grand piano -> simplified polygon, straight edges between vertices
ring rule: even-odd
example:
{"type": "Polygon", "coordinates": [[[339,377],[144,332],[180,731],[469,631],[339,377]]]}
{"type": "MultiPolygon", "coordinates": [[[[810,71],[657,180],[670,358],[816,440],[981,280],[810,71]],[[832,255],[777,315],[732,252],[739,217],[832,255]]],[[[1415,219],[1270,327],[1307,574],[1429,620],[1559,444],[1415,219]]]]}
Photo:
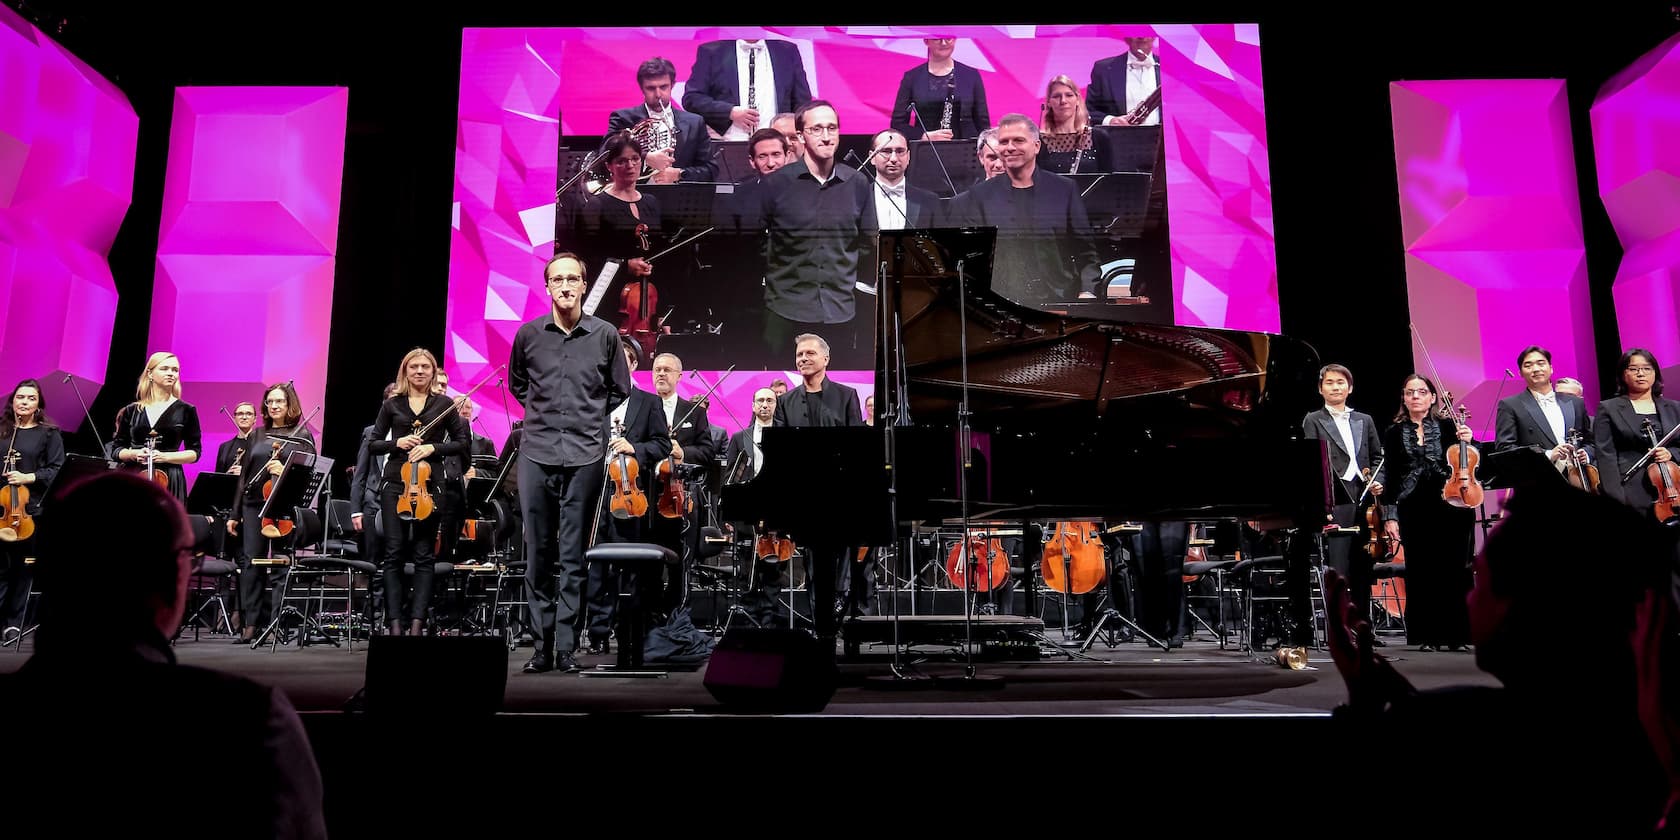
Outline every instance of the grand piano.
{"type": "Polygon", "coordinates": [[[1325,446],[1295,433],[1302,416],[1322,403],[1316,391],[1317,356],[1310,346],[1288,337],[1259,333],[1126,322],[1126,307],[1097,302],[1027,306],[991,291],[989,275],[995,228],[884,231],[878,239],[877,412],[875,427],[769,428],[763,434],[764,468],[751,480],[723,486],[719,509],[725,520],[763,523],[811,542],[876,546],[894,541],[905,524],[1080,519],[1118,521],[1239,518],[1271,526],[1322,527],[1331,509],[1325,446]],[[967,402],[969,446],[963,447],[959,409],[967,402]],[[961,491],[964,448],[969,453],[966,501],[961,491]]]}

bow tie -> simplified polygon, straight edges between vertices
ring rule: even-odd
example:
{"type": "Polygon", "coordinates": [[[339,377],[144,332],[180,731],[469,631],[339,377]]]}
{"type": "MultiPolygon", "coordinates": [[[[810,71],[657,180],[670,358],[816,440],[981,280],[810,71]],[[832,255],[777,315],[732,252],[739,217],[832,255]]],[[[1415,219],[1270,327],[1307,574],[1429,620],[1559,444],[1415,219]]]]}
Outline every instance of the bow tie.
{"type": "Polygon", "coordinates": [[[1333,419],[1343,419],[1348,417],[1351,413],[1351,409],[1344,408],[1339,410],[1327,408],[1327,411],[1333,419]]]}
{"type": "Polygon", "coordinates": [[[750,52],[764,52],[766,49],[766,45],[762,42],[752,44],[746,44],[742,45],[742,48],[750,52]]]}
{"type": "Polygon", "coordinates": [[[879,187],[886,195],[903,199],[906,195],[905,186],[902,182],[896,186],[888,186],[883,184],[879,187]]]}
{"type": "Polygon", "coordinates": [[[1128,67],[1134,69],[1148,69],[1153,67],[1155,65],[1144,62],[1137,62],[1128,62],[1128,67]]]}
{"type": "Polygon", "coordinates": [[[1538,403],[1543,406],[1548,405],[1556,405],[1557,403],[1555,392],[1542,395],[1537,395],[1535,398],[1538,403]]]}

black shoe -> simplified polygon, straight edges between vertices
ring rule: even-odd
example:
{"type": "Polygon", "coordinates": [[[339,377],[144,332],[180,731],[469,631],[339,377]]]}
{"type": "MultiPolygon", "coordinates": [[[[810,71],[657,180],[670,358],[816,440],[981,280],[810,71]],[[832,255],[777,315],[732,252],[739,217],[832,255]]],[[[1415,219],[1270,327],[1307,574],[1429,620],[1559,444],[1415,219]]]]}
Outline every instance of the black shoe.
{"type": "MultiPolygon", "coordinates": [[[[527,662],[522,669],[524,673],[541,673],[553,670],[555,666],[554,660],[544,651],[538,651],[527,662]]],[[[568,653],[562,657],[562,661],[572,661],[568,653]]]]}
{"type": "Polygon", "coordinates": [[[1419,652],[1434,652],[1437,648],[1434,646],[1425,644],[1418,647],[1419,652]]]}
{"type": "Polygon", "coordinates": [[[1451,652],[1468,652],[1470,648],[1466,645],[1456,645],[1448,645],[1444,647],[1444,650],[1451,652]]]}
{"type": "Polygon", "coordinates": [[[574,673],[582,670],[571,653],[564,653],[559,656],[553,667],[557,670],[567,673],[574,673]]]}
{"type": "Polygon", "coordinates": [[[610,641],[605,638],[591,639],[585,653],[589,655],[596,656],[608,655],[610,652],[610,641]]]}

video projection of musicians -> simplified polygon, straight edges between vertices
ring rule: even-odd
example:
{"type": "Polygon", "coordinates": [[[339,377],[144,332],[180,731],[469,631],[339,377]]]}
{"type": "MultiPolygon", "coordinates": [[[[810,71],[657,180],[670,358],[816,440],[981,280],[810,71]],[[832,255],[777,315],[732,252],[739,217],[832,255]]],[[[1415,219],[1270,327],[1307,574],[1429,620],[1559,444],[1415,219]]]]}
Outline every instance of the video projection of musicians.
{"type": "Polygon", "coordinates": [[[818,334],[829,342],[834,370],[871,369],[882,258],[875,237],[882,230],[989,226],[997,229],[995,252],[964,267],[971,291],[996,294],[1020,306],[1131,321],[1175,323],[1162,120],[1172,118],[1171,62],[1159,61],[1152,27],[1100,27],[1107,37],[1046,36],[1018,43],[989,28],[957,28],[883,45],[840,32],[814,30],[802,38],[671,39],[649,30],[623,31],[587,45],[613,54],[589,84],[568,84],[561,98],[562,137],[556,212],[556,251],[580,254],[592,274],[585,310],[614,323],[647,357],[674,352],[693,370],[783,370],[797,335],[818,334]]]}

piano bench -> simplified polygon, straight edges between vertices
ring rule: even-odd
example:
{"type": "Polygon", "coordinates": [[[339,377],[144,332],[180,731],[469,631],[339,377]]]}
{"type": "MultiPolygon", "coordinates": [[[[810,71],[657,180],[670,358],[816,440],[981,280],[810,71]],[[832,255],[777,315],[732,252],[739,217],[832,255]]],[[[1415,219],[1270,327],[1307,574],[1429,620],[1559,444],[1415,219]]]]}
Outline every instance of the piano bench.
{"type": "Polygon", "coordinates": [[[645,605],[636,594],[626,592],[626,572],[634,576],[636,592],[644,591],[645,576],[658,572],[661,565],[674,566],[680,564],[680,558],[670,548],[648,543],[603,543],[586,551],[586,563],[605,562],[608,566],[609,580],[617,580],[618,603],[616,614],[618,649],[616,662],[619,668],[640,668],[643,663],[643,650],[648,630],[645,605]]]}

